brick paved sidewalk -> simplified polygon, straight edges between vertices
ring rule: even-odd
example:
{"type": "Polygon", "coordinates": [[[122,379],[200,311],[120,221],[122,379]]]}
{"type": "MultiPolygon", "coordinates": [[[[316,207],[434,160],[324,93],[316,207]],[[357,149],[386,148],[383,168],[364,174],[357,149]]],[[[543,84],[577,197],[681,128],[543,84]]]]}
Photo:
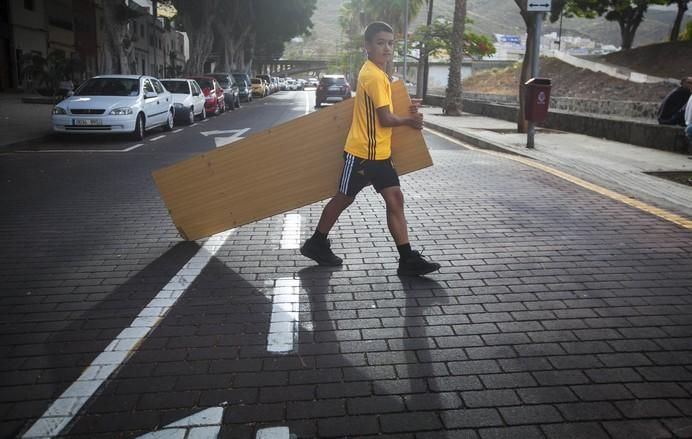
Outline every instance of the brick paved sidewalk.
{"type": "MultiPolygon", "coordinates": [[[[692,437],[692,232],[519,163],[464,149],[427,134],[436,166],[402,178],[413,245],[444,265],[441,272],[423,280],[396,277],[396,252],[389,237],[381,199],[369,188],[344,215],[331,235],[334,251],[344,257],[345,266],[337,271],[313,267],[296,250],[279,249],[283,215],[240,228],[159,326],[79,417],[67,436],[71,438],[133,438],[205,408],[225,404],[221,438],[254,438],[260,428],[284,425],[299,438],[326,437],[565,439],[692,437]],[[272,309],[272,288],[283,278],[300,280],[300,329],[295,353],[280,355],[267,352],[267,332],[272,309]]],[[[60,368],[61,351],[55,347],[50,378],[0,388],[2,421],[16,425],[39,416],[47,404],[27,390],[58,393],[75,370],[60,368]]],[[[116,333],[132,311],[126,300],[147,277],[118,286],[110,299],[97,304],[52,340],[68,346],[88,321],[107,333],[116,333]]],[[[322,203],[301,209],[303,238],[309,235],[320,214],[322,203]]],[[[30,341],[14,346],[8,337],[3,347],[4,358],[11,362],[31,350],[30,341]]],[[[35,317],[27,306],[16,305],[5,308],[12,317],[35,317]]],[[[107,283],[109,274],[93,270],[89,279],[107,283]]],[[[40,284],[51,280],[37,275],[34,298],[43,294],[40,284]]]]}

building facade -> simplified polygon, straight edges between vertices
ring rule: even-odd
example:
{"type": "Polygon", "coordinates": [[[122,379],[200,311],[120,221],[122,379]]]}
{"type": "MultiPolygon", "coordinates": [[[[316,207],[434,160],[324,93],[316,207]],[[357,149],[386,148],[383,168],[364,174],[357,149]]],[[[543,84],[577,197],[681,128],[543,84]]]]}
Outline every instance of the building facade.
{"type": "Polygon", "coordinates": [[[1,0],[0,5],[0,90],[37,90],[39,80],[44,83],[47,75],[62,76],[55,81],[71,80],[78,83],[94,75],[113,73],[117,71],[106,71],[108,66],[119,66],[119,62],[104,62],[104,57],[108,56],[104,48],[108,35],[103,7],[105,1],[121,1],[134,12],[127,24],[128,35],[133,45],[133,51],[128,54],[129,72],[135,74],[147,74],[159,76],[178,74],[186,62],[187,40],[185,35],[175,29],[168,19],[154,16],[150,0],[1,0]],[[43,60],[44,75],[37,75],[36,60],[43,60]]]}

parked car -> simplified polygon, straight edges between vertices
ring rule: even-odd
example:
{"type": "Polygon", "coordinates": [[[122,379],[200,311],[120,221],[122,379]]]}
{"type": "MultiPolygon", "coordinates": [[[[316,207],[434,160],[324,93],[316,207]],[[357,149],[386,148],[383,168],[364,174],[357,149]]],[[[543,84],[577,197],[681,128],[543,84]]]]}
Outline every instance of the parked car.
{"type": "Polygon", "coordinates": [[[313,77],[309,77],[311,78],[308,78],[306,86],[309,87],[317,87],[319,83],[318,79],[313,77]]]}
{"type": "Polygon", "coordinates": [[[252,84],[251,79],[249,75],[245,73],[241,73],[231,73],[239,87],[239,96],[241,101],[250,102],[252,101],[253,94],[252,91],[252,84]],[[242,86],[243,82],[246,88],[244,90],[242,86]]]}
{"type": "Polygon", "coordinates": [[[274,84],[270,75],[264,74],[259,74],[255,76],[262,79],[266,82],[266,83],[269,88],[269,90],[268,94],[271,94],[275,92],[274,84]]]}
{"type": "Polygon", "coordinates": [[[265,97],[268,95],[268,88],[265,81],[260,78],[252,78],[252,93],[254,96],[265,97]]]}
{"type": "Polygon", "coordinates": [[[339,102],[351,98],[351,87],[343,75],[324,75],[320,80],[316,90],[316,107],[319,108],[324,102],[339,102]]]}
{"type": "Polygon", "coordinates": [[[161,126],[166,130],[173,129],[175,113],[172,96],[155,77],[140,75],[104,75],[94,77],[84,82],[73,95],[59,102],[53,109],[52,121],[54,131],[64,133],[128,133],[137,139],[143,139],[146,130],[161,126]]]}
{"type": "Polygon", "coordinates": [[[296,79],[296,90],[304,90],[305,86],[305,85],[307,81],[303,79],[296,79]]]}
{"type": "Polygon", "coordinates": [[[226,109],[234,110],[240,107],[239,86],[235,82],[234,77],[229,73],[208,73],[204,76],[212,77],[217,80],[224,91],[225,103],[226,109]]]}
{"type": "Polygon", "coordinates": [[[211,77],[202,76],[198,77],[194,77],[188,78],[196,81],[203,91],[205,98],[205,105],[206,113],[217,115],[224,112],[226,110],[224,92],[217,80],[211,77]]]}
{"type": "Polygon", "coordinates": [[[173,98],[176,119],[182,120],[189,124],[194,123],[195,117],[198,116],[202,119],[206,119],[205,100],[205,96],[196,81],[189,79],[162,79],[161,82],[164,86],[171,94],[173,98]]]}

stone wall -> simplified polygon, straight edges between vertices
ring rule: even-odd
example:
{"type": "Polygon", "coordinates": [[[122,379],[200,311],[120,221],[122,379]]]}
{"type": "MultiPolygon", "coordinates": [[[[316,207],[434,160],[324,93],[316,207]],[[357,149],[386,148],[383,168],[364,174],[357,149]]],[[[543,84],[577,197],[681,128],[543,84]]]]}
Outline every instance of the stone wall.
{"type": "MultiPolygon", "coordinates": [[[[659,104],[655,102],[621,101],[617,100],[608,100],[588,99],[565,97],[551,97],[550,107],[553,109],[579,113],[606,115],[612,115],[623,118],[655,120],[657,111],[659,104]]],[[[504,104],[513,105],[518,105],[518,100],[516,96],[508,95],[497,95],[470,93],[464,93],[464,97],[473,100],[504,104]]]]}
{"type": "MultiPolygon", "coordinates": [[[[551,109],[548,116],[547,120],[538,125],[542,127],[581,134],[651,148],[682,153],[687,153],[687,142],[682,127],[658,125],[655,121],[616,118],[616,117],[592,114],[578,113],[563,110],[551,109]]],[[[463,111],[469,113],[515,122],[518,118],[518,106],[470,99],[465,97],[463,101],[463,111]]],[[[445,97],[437,96],[429,96],[424,103],[441,107],[445,97]]]]}

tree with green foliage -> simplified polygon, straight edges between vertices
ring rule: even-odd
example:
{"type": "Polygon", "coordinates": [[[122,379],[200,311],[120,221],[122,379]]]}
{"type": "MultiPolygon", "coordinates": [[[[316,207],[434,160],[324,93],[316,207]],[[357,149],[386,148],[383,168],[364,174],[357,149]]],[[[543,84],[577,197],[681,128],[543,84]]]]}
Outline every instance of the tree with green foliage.
{"type": "Polygon", "coordinates": [[[464,36],[467,7],[466,0],[455,0],[455,4],[452,28],[450,56],[450,62],[447,89],[446,87],[445,105],[443,109],[444,113],[451,116],[460,116],[462,112],[462,92],[461,71],[464,48],[464,36]]]}
{"type": "Polygon", "coordinates": [[[271,0],[206,0],[158,0],[163,3],[171,3],[178,12],[177,19],[183,30],[187,32],[190,43],[190,57],[185,68],[185,74],[201,73],[215,49],[220,69],[227,71],[241,70],[248,72],[252,69],[253,60],[257,57],[268,59],[275,59],[281,56],[285,42],[296,36],[307,33],[312,26],[311,17],[316,5],[316,0],[283,0],[279,2],[271,0]]]}
{"type": "Polygon", "coordinates": [[[671,32],[670,37],[670,41],[677,41],[679,37],[682,23],[685,13],[688,9],[689,0],[667,0],[668,5],[677,4],[677,12],[671,32]]]}
{"type": "MultiPolygon", "coordinates": [[[[424,81],[425,60],[429,57],[451,52],[453,39],[452,34],[453,26],[453,22],[443,17],[439,17],[429,25],[423,25],[418,27],[411,38],[411,46],[414,51],[418,51],[419,55],[418,57],[411,56],[419,62],[418,81],[420,83],[424,81]]],[[[484,35],[474,33],[465,27],[463,42],[463,53],[465,57],[480,58],[493,55],[496,51],[495,47],[490,38],[484,35]]],[[[424,97],[425,91],[421,83],[418,88],[418,95],[424,97]]],[[[474,22],[467,17],[465,21],[467,25],[474,22]]]]}
{"type": "MultiPolygon", "coordinates": [[[[374,21],[382,21],[392,25],[400,44],[403,37],[406,5],[407,0],[348,0],[341,7],[339,22],[345,40],[342,46],[342,52],[338,67],[346,72],[357,72],[364,60],[363,39],[363,33],[366,25],[374,21]]],[[[417,16],[426,0],[408,0],[410,22],[417,16]]],[[[399,52],[403,55],[403,51],[399,52]]]]}
{"type": "Polygon", "coordinates": [[[692,21],[691,21],[687,23],[685,30],[679,35],[679,39],[682,41],[692,41],[692,21]]]}
{"type": "Polygon", "coordinates": [[[620,31],[623,49],[631,49],[633,45],[636,32],[639,26],[642,22],[650,4],[655,4],[662,5],[670,0],[568,0],[565,7],[565,16],[576,16],[588,18],[594,18],[598,16],[605,16],[606,20],[617,22],[620,28],[620,31]]]}

